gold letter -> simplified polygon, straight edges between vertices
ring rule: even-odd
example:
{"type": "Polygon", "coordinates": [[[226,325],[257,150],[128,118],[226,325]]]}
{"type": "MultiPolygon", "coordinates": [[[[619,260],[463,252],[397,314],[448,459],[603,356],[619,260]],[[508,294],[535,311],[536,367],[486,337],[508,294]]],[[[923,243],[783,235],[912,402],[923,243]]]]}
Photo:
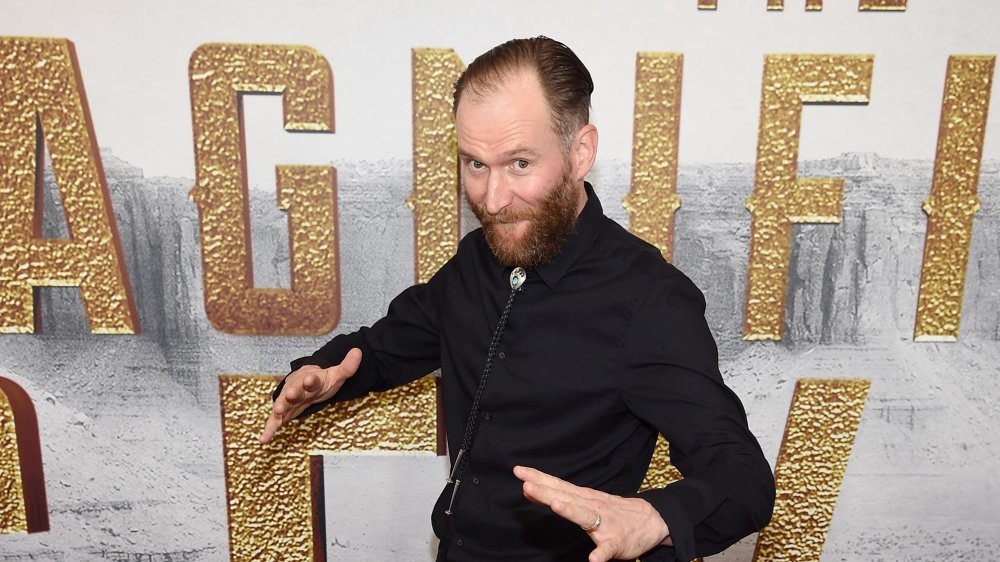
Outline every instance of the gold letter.
{"type": "Polygon", "coordinates": [[[905,11],[907,7],[907,0],[859,0],[859,11],[905,11]]]}
{"type": "Polygon", "coordinates": [[[254,288],[242,114],[242,96],[249,93],[280,93],[283,98],[284,129],[288,131],[334,131],[332,73],[325,57],[309,47],[287,46],[205,44],[191,55],[189,70],[197,176],[191,195],[198,207],[200,220],[205,306],[208,319],[217,330],[235,334],[305,335],[329,333],[339,322],[340,298],[336,210],[336,173],[332,166],[277,166],[277,206],[288,212],[291,265],[291,289],[254,288]]]}
{"type": "MultiPolygon", "coordinates": [[[[907,0],[859,0],[859,11],[906,11],[907,0]]],[[[823,0],[805,0],[805,9],[808,11],[821,11],[823,6],[823,0]]],[[[715,10],[717,7],[717,0],[698,0],[698,10],[715,10]]],[[[767,0],[767,10],[772,11],[782,11],[784,8],[784,0],[767,0]]]]}
{"type": "Polygon", "coordinates": [[[327,452],[403,451],[436,454],[436,406],[433,377],[425,377],[398,389],[329,407],[316,414],[290,424],[267,446],[258,442],[259,426],[270,411],[270,394],[276,379],[270,376],[246,376],[224,375],[219,377],[231,558],[232,562],[255,562],[261,560],[320,562],[325,561],[321,464],[311,457],[327,452]]]}
{"type": "Polygon", "coordinates": [[[797,383],[775,469],[776,501],[771,522],[759,535],[754,558],[755,562],[794,560],[798,562],[819,561],[855,438],[871,381],[859,379],[834,379],[830,380],[800,379],[797,383]]]}
{"type": "MultiPolygon", "coordinates": [[[[461,192],[458,170],[457,137],[452,106],[453,85],[466,67],[453,49],[413,48],[412,55],[413,192],[406,199],[407,205],[414,213],[415,282],[425,283],[456,253],[460,238],[461,192]]],[[[443,412],[438,411],[438,455],[446,454],[446,437],[444,429],[443,412]]]]}
{"type": "MultiPolygon", "coordinates": [[[[805,5],[805,10],[810,11],[821,11],[823,6],[823,0],[806,0],[805,5]]],[[[782,11],[784,8],[784,0],[768,0],[767,5],[767,10],[772,11],[782,11]]]]}
{"type": "Polygon", "coordinates": [[[624,206],[630,213],[630,230],[660,249],[665,260],[672,261],[674,222],[674,213],[681,204],[676,192],[683,55],[675,53],[637,53],[636,65],[632,176],[631,190],[624,200],[624,206]]]}
{"type": "Polygon", "coordinates": [[[427,282],[456,252],[460,236],[460,217],[461,189],[458,172],[457,139],[452,104],[453,84],[464,70],[464,64],[452,49],[413,48],[412,56],[413,174],[413,190],[407,199],[407,204],[414,212],[414,240],[416,260],[416,283],[427,282]]]}
{"type": "MultiPolygon", "coordinates": [[[[771,522],[759,535],[753,562],[768,562],[774,560],[819,561],[870,385],[869,380],[836,379],[828,380],[800,379],[796,386],[775,471],[777,498],[771,522]]],[[[684,477],[670,464],[668,444],[661,436],[643,484],[643,489],[665,486],[684,477]]]]}
{"type": "Polygon", "coordinates": [[[0,533],[31,533],[49,530],[49,524],[37,419],[31,399],[21,387],[11,380],[0,377],[0,533]]]}
{"type": "Polygon", "coordinates": [[[746,205],[752,215],[752,225],[745,310],[744,340],[782,339],[791,244],[792,224],[805,222],[838,223],[842,212],[843,196],[843,180],[830,178],[797,179],[797,164],[802,103],[851,103],[868,102],[874,57],[867,55],[766,55],[765,60],[755,184],[754,191],[746,205]]]}
{"type": "Polygon", "coordinates": [[[79,286],[92,333],[129,334],[138,332],[137,316],[105,178],[73,44],[66,39],[0,38],[3,75],[0,84],[0,333],[33,333],[37,327],[34,317],[34,286],[79,286]],[[44,145],[50,150],[53,171],[64,206],[70,238],[45,240],[41,236],[41,212],[44,145]]]}
{"type": "Polygon", "coordinates": [[[673,482],[682,479],[683,475],[672,464],[670,460],[669,449],[669,443],[660,435],[657,440],[653,457],[645,475],[641,490],[664,487],[673,482]]]}
{"type": "Polygon", "coordinates": [[[977,192],[995,60],[995,56],[953,56],[949,58],[941,113],[935,167],[930,197],[922,203],[928,217],[914,337],[915,341],[957,341],[974,215],[981,208],[977,192]]]}

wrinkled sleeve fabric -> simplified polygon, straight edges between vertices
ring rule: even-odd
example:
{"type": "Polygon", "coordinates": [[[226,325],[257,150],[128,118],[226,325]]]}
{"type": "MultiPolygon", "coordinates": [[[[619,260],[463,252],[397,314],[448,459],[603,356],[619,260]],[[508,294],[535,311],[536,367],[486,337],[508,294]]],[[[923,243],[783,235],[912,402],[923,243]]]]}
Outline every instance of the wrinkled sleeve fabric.
{"type": "Polygon", "coordinates": [[[688,278],[679,273],[654,282],[644,296],[638,299],[623,342],[623,372],[619,387],[622,399],[635,415],[657,429],[670,443],[670,460],[685,478],[662,488],[645,491],[637,495],[650,503],[667,523],[674,546],[656,548],[642,557],[643,561],[686,561],[720,552],[745,536],[768,524],[775,500],[773,475],[758,443],[748,427],[745,411],[737,395],[725,385],[719,371],[717,348],[706,321],[704,296],[688,278]]]}
{"type": "MultiPolygon", "coordinates": [[[[385,316],[370,327],[363,327],[355,332],[336,336],[312,354],[291,361],[291,373],[305,365],[315,365],[326,368],[339,364],[353,347],[362,350],[362,360],[356,373],[348,379],[331,400],[308,407],[300,417],[312,414],[329,404],[357,398],[372,392],[384,391],[411,382],[440,368],[440,314],[446,293],[447,277],[454,266],[455,258],[451,259],[427,283],[415,285],[405,290],[392,300],[385,316]]],[[[285,384],[283,380],[271,396],[276,399],[285,384]]]]}

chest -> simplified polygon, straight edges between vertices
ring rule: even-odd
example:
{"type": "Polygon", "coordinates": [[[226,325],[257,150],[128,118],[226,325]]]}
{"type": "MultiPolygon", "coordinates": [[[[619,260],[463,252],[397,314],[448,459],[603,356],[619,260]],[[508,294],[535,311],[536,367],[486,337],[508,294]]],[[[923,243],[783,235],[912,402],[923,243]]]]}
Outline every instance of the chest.
{"type": "Polygon", "coordinates": [[[557,287],[550,287],[529,273],[529,281],[509,305],[510,289],[502,281],[465,283],[451,288],[442,318],[442,365],[446,387],[464,397],[473,397],[492,345],[496,346],[483,402],[490,407],[510,411],[557,411],[561,408],[578,407],[580,403],[614,405],[616,384],[620,375],[622,337],[630,314],[631,299],[618,287],[600,283],[587,284],[565,279],[557,287]],[[507,316],[501,335],[497,330],[506,308],[507,316]]]}

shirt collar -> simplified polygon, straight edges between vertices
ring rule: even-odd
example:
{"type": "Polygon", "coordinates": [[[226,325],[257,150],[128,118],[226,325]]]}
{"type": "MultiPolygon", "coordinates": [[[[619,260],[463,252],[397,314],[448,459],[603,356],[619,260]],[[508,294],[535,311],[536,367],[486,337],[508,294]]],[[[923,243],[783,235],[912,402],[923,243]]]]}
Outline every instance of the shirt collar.
{"type": "Polygon", "coordinates": [[[590,183],[585,181],[584,185],[587,197],[587,202],[578,216],[576,224],[569,234],[561,251],[551,262],[540,266],[534,269],[550,288],[554,288],[561,278],[592,244],[598,233],[603,216],[603,208],[590,183]]]}

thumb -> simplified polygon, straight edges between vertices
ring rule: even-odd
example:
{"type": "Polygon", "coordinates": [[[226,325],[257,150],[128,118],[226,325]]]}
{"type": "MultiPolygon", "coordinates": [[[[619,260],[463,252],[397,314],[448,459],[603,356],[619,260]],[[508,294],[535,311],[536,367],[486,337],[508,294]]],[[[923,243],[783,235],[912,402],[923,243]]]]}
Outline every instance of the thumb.
{"type": "Polygon", "coordinates": [[[608,542],[597,544],[597,548],[592,551],[588,557],[588,562],[607,562],[612,559],[613,549],[608,542]]]}
{"type": "Polygon", "coordinates": [[[362,357],[362,351],[358,348],[352,348],[337,367],[338,374],[342,377],[345,378],[352,376],[357,370],[360,364],[362,357]]]}
{"type": "Polygon", "coordinates": [[[340,364],[330,367],[324,370],[324,380],[322,392],[316,395],[312,403],[322,402],[330,399],[340,390],[345,380],[355,374],[360,364],[362,353],[359,348],[352,348],[342,360],[340,364]]]}

